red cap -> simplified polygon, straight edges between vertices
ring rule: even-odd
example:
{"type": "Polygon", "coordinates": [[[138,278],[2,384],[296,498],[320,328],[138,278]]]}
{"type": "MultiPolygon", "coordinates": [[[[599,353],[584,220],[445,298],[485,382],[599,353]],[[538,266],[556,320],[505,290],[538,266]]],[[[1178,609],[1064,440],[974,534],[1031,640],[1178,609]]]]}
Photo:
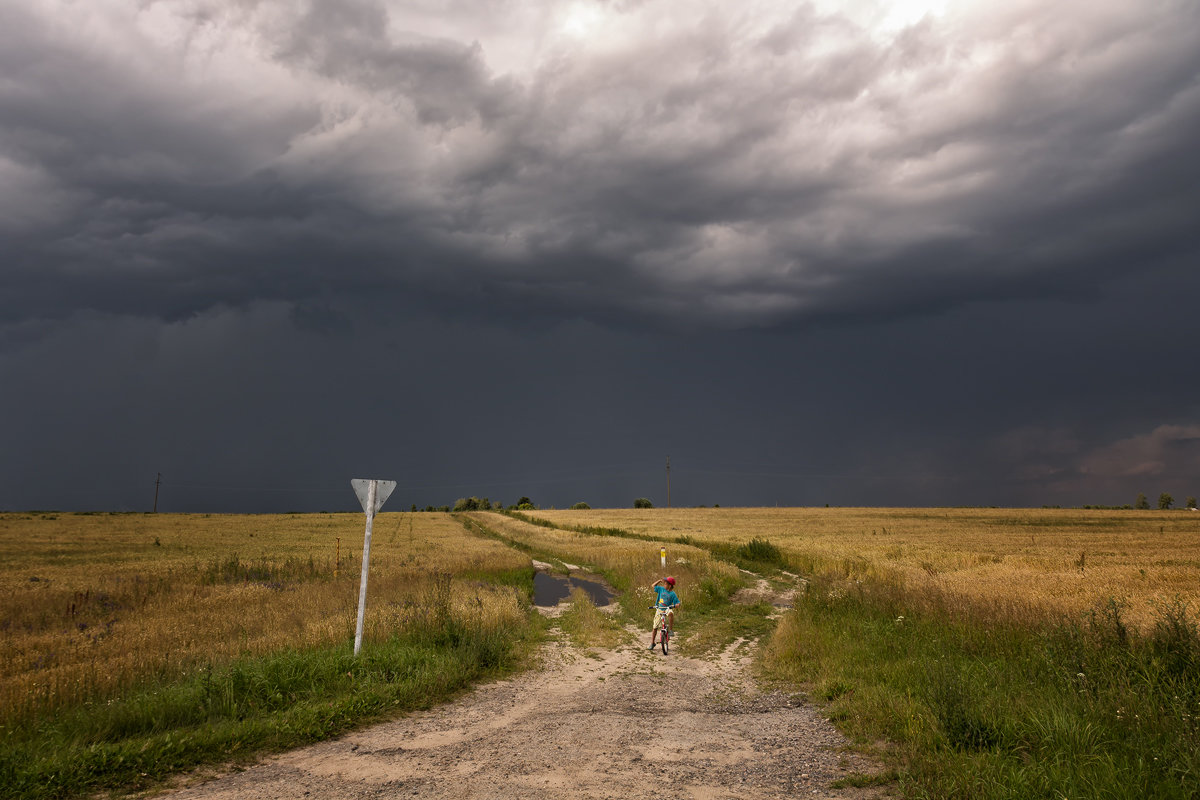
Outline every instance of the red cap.
{"type": "Polygon", "coordinates": [[[674,586],[676,582],[674,577],[667,577],[666,579],[665,577],[665,582],[670,586],[674,586]]]}

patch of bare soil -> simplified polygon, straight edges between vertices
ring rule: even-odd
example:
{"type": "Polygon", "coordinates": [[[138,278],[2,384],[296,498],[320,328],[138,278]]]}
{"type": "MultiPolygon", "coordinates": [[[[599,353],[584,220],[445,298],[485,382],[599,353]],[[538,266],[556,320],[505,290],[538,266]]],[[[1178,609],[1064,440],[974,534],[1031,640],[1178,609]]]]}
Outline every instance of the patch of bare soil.
{"type": "Polygon", "coordinates": [[[559,638],[544,647],[542,667],[505,681],[482,686],[453,703],[358,731],[342,738],[273,757],[253,767],[171,793],[177,800],[262,800],[266,798],[586,798],[627,798],[652,793],[699,800],[758,800],[800,797],[862,799],[885,796],[880,788],[829,789],[831,781],[855,773],[873,774],[880,767],[844,749],[846,742],[819,711],[796,696],[758,689],[749,674],[753,643],[738,641],[718,657],[689,657],[686,638],[676,637],[670,655],[647,649],[649,633],[639,633],[638,642],[607,652],[584,652],[559,638]]]}
{"type": "MultiPolygon", "coordinates": [[[[741,589],[731,598],[734,603],[749,605],[764,603],[774,606],[778,611],[792,607],[797,591],[795,586],[784,589],[775,589],[767,580],[742,570],[746,574],[755,577],[757,582],[752,586],[741,589]]],[[[778,612],[773,616],[779,616],[778,612]]]]}

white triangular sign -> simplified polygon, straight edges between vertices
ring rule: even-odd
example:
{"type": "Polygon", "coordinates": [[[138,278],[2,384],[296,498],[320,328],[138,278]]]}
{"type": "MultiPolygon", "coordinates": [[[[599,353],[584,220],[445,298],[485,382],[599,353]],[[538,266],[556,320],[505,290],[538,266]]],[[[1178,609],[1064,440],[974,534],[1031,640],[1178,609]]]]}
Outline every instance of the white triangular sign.
{"type": "Polygon", "coordinates": [[[396,487],[396,481],[376,480],[376,502],[373,510],[368,510],[371,479],[352,479],[351,483],[365,513],[372,516],[378,512],[396,487]]]}

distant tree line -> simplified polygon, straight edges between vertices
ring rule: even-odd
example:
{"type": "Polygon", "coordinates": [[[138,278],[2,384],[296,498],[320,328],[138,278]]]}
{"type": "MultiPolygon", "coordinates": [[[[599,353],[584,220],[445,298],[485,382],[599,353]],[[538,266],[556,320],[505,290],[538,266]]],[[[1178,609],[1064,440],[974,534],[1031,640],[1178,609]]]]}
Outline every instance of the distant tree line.
{"type": "MultiPolygon", "coordinates": [[[[1132,505],[1127,504],[1120,506],[1084,505],[1084,509],[1125,509],[1148,510],[1152,507],[1145,493],[1139,493],[1132,505]]],[[[1171,494],[1164,492],[1159,495],[1157,506],[1159,510],[1169,510],[1174,507],[1175,499],[1171,494]]],[[[1197,509],[1197,501],[1195,496],[1188,496],[1185,501],[1185,509],[1197,509]]]]}
{"type": "Polygon", "coordinates": [[[421,508],[412,503],[410,510],[414,512],[454,512],[477,511],[529,510],[536,510],[537,506],[529,498],[524,496],[518,499],[516,503],[506,506],[500,502],[493,503],[488,497],[481,497],[472,496],[457,499],[453,505],[442,505],[438,506],[430,505],[421,508]]]}
{"type": "MultiPolygon", "coordinates": [[[[489,498],[472,496],[457,499],[453,506],[445,505],[438,506],[430,505],[420,508],[415,504],[411,504],[411,512],[457,512],[480,511],[510,511],[537,510],[538,506],[527,496],[522,496],[513,504],[507,506],[499,502],[493,503],[489,498]]],[[[654,508],[652,501],[644,497],[639,497],[633,501],[633,507],[640,509],[654,508]]],[[[586,510],[592,507],[586,502],[580,501],[569,507],[574,510],[586,510]]],[[[713,508],[719,508],[719,504],[714,504],[713,508]]]]}
{"type": "MultiPolygon", "coordinates": [[[[522,496],[514,503],[507,506],[499,502],[494,503],[487,497],[470,497],[457,499],[453,506],[445,505],[438,506],[430,505],[421,508],[412,503],[411,512],[513,511],[538,510],[538,506],[527,496],[522,496]]],[[[1145,493],[1138,493],[1134,504],[1116,505],[1084,505],[1080,507],[1089,510],[1148,510],[1152,507],[1145,493]]],[[[1169,510],[1175,507],[1175,498],[1169,493],[1164,492],[1159,495],[1157,503],[1158,510],[1169,510]]],[[[644,496],[633,500],[633,509],[649,509],[654,508],[653,502],[644,496]]],[[[1187,496],[1184,507],[1188,509],[1198,509],[1196,496],[1187,496]]],[[[588,510],[592,507],[586,502],[581,501],[569,506],[573,510],[588,510]]],[[[1061,508],[1061,506],[1044,505],[1043,508],[1061,508]]],[[[720,508],[720,504],[714,504],[712,508],[720,508]]],[[[706,507],[702,505],[696,508],[706,507]]]]}
{"type": "MultiPolygon", "coordinates": [[[[1171,494],[1164,492],[1159,495],[1158,502],[1158,510],[1169,510],[1174,506],[1175,500],[1171,494]]],[[[1139,494],[1135,503],[1135,508],[1140,509],[1149,509],[1150,507],[1148,500],[1144,494],[1139,494]]],[[[1185,502],[1185,508],[1194,509],[1198,506],[1195,496],[1188,496],[1185,502]]]]}

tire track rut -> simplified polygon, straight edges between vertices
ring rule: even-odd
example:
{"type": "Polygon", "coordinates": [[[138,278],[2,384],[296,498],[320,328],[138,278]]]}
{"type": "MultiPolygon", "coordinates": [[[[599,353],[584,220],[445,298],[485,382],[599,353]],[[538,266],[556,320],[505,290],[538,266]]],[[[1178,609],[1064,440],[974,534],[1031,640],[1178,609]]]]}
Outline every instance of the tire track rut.
{"type": "Polygon", "coordinates": [[[845,749],[846,741],[816,708],[794,695],[758,689],[748,671],[755,643],[737,641],[716,658],[689,658],[685,638],[674,640],[670,656],[648,651],[641,631],[633,631],[638,642],[608,651],[587,651],[571,646],[558,632],[541,652],[541,668],[478,688],[449,704],[350,733],[340,738],[270,757],[251,767],[169,793],[178,800],[261,800],[310,797],[332,800],[371,798],[561,798],[562,794],[605,800],[665,792],[693,800],[761,800],[804,797],[860,800],[885,796],[880,787],[829,789],[831,781],[852,773],[874,774],[880,767],[845,749]]]}

